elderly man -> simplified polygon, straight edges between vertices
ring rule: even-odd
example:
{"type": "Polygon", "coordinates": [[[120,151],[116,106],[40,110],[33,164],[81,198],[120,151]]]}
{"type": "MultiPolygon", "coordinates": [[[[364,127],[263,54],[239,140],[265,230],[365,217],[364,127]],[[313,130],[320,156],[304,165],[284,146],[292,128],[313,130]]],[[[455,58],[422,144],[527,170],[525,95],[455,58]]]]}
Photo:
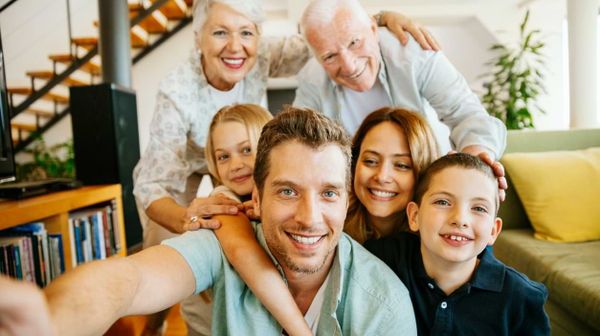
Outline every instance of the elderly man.
{"type": "Polygon", "coordinates": [[[368,113],[385,106],[397,106],[421,112],[425,115],[434,130],[440,151],[445,154],[450,148],[476,155],[486,152],[493,158],[499,158],[505,147],[506,128],[499,120],[488,115],[476,96],[469,88],[465,80],[450,63],[442,53],[423,50],[411,39],[405,47],[385,29],[378,30],[376,22],[368,16],[357,0],[315,0],[308,5],[302,17],[301,28],[315,56],[299,74],[299,84],[294,105],[312,108],[340,121],[352,135],[368,113]]]}
{"type": "MultiPolygon", "coordinates": [[[[256,239],[270,255],[286,279],[293,297],[314,333],[321,335],[403,335],[416,334],[416,327],[409,295],[403,284],[385,265],[342,232],[348,200],[350,154],[349,141],[342,128],[327,118],[312,111],[291,108],[266,125],[259,142],[254,175],[257,187],[252,197],[263,221],[255,226],[256,239]]],[[[247,287],[227,261],[213,232],[200,229],[174,238],[129,257],[96,262],[78,268],[53,282],[46,291],[54,330],[60,335],[89,333],[101,334],[120,316],[147,313],[165,308],[192,294],[212,287],[214,299],[212,331],[214,335],[281,335],[281,328],[247,287]]],[[[45,314],[40,314],[39,323],[47,320],[45,314]]],[[[35,319],[22,319],[35,324],[35,319]]]]}

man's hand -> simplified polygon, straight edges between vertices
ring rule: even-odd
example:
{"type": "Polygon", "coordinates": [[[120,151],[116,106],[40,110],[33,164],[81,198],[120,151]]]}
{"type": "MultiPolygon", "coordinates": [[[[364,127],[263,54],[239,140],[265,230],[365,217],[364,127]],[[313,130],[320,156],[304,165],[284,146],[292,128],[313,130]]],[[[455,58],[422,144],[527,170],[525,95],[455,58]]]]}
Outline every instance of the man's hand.
{"type": "Polygon", "coordinates": [[[4,276],[0,276],[0,335],[18,336],[19,335],[38,335],[49,336],[55,334],[50,321],[50,317],[45,297],[41,290],[34,285],[26,282],[13,280],[4,276]]]}
{"type": "Polygon", "coordinates": [[[423,49],[428,50],[438,51],[441,49],[435,38],[421,25],[413,21],[408,17],[396,12],[384,11],[379,14],[378,25],[387,27],[400,41],[402,45],[406,45],[408,42],[408,38],[407,33],[413,36],[413,37],[423,49]]]}
{"type": "Polygon", "coordinates": [[[485,163],[489,165],[492,169],[498,181],[499,194],[499,198],[502,203],[506,197],[506,191],[508,188],[507,179],[506,181],[504,168],[500,162],[493,159],[489,152],[485,147],[477,145],[472,145],[464,148],[462,152],[477,156],[485,163]]]}
{"type": "Polygon", "coordinates": [[[221,226],[218,220],[211,218],[215,215],[234,215],[238,213],[238,208],[239,202],[233,200],[222,194],[218,194],[207,198],[195,198],[186,211],[186,221],[183,228],[186,231],[196,230],[204,228],[211,229],[217,229],[221,226]]]}

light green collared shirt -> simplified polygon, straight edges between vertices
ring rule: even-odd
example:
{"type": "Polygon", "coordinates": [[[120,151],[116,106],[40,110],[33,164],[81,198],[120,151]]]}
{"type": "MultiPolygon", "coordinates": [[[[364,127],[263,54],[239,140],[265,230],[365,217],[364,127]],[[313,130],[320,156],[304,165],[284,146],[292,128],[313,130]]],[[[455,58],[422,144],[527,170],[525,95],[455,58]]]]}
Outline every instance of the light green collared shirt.
{"type": "MultiPolygon", "coordinates": [[[[408,291],[395,274],[384,264],[344,233],[338,245],[327,285],[319,322],[317,335],[417,335],[414,314],[408,291]]],[[[175,248],[186,260],[193,272],[196,280],[196,294],[212,286],[214,299],[213,308],[212,335],[281,335],[282,330],[280,326],[250,290],[228,262],[212,230],[201,230],[186,233],[181,236],[164,241],[163,244],[175,248]]],[[[269,254],[282,274],[280,266],[269,252],[264,238],[261,224],[255,224],[256,238],[269,254]]]]}

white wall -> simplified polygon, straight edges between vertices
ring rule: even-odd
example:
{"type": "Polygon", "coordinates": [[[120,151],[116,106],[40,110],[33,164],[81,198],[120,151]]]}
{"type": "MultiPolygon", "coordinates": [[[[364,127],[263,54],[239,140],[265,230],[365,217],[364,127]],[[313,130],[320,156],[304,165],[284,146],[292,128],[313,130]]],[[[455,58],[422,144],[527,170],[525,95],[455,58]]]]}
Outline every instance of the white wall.
{"type": "MultiPolygon", "coordinates": [[[[444,51],[457,68],[464,74],[472,88],[477,91],[481,89],[481,80],[478,76],[487,71],[484,65],[493,55],[487,49],[494,42],[516,42],[518,25],[525,11],[519,4],[525,4],[531,8],[530,27],[542,29],[547,45],[545,52],[548,60],[547,84],[548,94],[541,98],[540,103],[547,111],[547,115],[535,116],[536,125],[540,129],[568,128],[568,104],[564,95],[567,80],[564,70],[563,46],[565,39],[562,22],[566,16],[565,0],[536,0],[532,1],[500,0],[477,1],[473,0],[431,0],[417,1],[363,0],[368,12],[374,13],[382,9],[398,10],[426,24],[441,43],[444,51]]],[[[7,78],[9,85],[28,85],[28,80],[23,73],[28,70],[50,68],[50,63],[46,57],[50,52],[62,52],[67,50],[64,1],[40,0],[20,0],[1,16],[2,37],[6,54],[7,78]]],[[[136,65],[133,70],[133,86],[137,93],[138,112],[141,150],[147,145],[148,128],[154,109],[156,91],[159,81],[171,69],[188,55],[193,42],[193,34],[189,26],[136,65]]],[[[266,5],[274,19],[265,23],[266,34],[284,34],[296,32],[296,25],[287,17],[297,17],[304,0],[289,0],[282,6],[279,1],[271,0],[266,5]],[[285,8],[293,8],[293,13],[286,12],[285,8]]],[[[92,35],[96,32],[91,22],[97,17],[97,0],[71,0],[74,36],[92,35]]],[[[50,144],[70,138],[70,122],[67,118],[45,136],[50,144]]]]}

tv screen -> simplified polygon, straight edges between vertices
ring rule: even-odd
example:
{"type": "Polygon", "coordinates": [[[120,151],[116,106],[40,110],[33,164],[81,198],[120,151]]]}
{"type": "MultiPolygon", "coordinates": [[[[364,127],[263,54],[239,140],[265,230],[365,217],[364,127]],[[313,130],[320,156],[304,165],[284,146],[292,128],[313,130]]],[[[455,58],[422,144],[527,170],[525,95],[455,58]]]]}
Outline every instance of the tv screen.
{"type": "Polygon", "coordinates": [[[10,114],[8,102],[7,90],[5,77],[4,56],[1,38],[0,39],[0,183],[11,181],[15,180],[15,166],[13,152],[10,121],[10,114]]]}

